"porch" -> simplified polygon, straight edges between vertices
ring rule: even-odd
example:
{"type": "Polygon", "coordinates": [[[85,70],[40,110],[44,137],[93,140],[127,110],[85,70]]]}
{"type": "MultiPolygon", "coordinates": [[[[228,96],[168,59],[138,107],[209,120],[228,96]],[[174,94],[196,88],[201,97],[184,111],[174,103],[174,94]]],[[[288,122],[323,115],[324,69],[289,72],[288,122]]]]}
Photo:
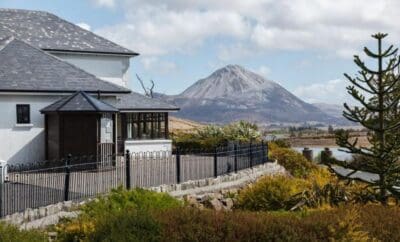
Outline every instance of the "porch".
{"type": "Polygon", "coordinates": [[[168,110],[148,110],[141,108],[121,109],[114,106],[118,104],[107,98],[103,99],[98,94],[97,98],[84,92],[78,92],[70,96],[64,98],[42,109],[41,113],[45,115],[45,142],[46,160],[58,160],[71,155],[75,157],[79,157],[83,156],[92,157],[94,162],[112,163],[116,156],[123,156],[126,150],[133,152],[172,151],[172,142],[169,138],[168,127],[168,110]]]}
{"type": "Polygon", "coordinates": [[[119,110],[112,106],[84,92],[78,92],[70,96],[64,98],[42,109],[41,113],[45,115],[45,144],[46,160],[57,160],[65,158],[69,155],[76,157],[80,156],[93,157],[92,160],[97,162],[100,161],[111,164],[113,155],[115,154],[115,122],[116,116],[119,110]]]}

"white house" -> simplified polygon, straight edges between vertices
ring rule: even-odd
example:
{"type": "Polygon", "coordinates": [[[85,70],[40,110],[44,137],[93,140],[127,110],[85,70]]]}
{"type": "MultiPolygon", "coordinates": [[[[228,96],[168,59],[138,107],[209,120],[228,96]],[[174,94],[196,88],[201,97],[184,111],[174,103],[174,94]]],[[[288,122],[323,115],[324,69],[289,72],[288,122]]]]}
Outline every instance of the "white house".
{"type": "Polygon", "coordinates": [[[138,54],[64,20],[50,13],[39,11],[0,9],[0,159],[12,164],[32,162],[62,158],[69,154],[76,155],[93,155],[100,156],[112,154],[122,154],[127,149],[133,152],[138,151],[171,150],[171,142],[168,138],[168,113],[179,110],[175,106],[132,92],[128,87],[129,60],[138,54]]]}

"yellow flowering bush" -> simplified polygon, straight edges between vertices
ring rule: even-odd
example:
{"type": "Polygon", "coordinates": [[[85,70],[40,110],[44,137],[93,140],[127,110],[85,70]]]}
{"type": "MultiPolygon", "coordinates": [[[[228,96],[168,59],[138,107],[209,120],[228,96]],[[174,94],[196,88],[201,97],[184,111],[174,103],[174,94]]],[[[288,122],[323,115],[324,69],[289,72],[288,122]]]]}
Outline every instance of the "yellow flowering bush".
{"type": "Polygon", "coordinates": [[[303,155],[296,151],[289,148],[283,148],[274,143],[269,143],[269,155],[271,160],[276,160],[281,165],[292,175],[296,177],[305,177],[312,169],[317,169],[317,165],[307,160],[303,155]]]}
{"type": "Polygon", "coordinates": [[[279,175],[275,176],[267,176],[262,178],[254,184],[244,189],[240,192],[238,196],[237,207],[243,209],[255,211],[262,211],[286,209],[290,209],[294,205],[296,205],[291,202],[291,198],[296,195],[307,189],[311,189],[312,186],[310,182],[306,180],[298,178],[291,178],[286,176],[279,175]]]}

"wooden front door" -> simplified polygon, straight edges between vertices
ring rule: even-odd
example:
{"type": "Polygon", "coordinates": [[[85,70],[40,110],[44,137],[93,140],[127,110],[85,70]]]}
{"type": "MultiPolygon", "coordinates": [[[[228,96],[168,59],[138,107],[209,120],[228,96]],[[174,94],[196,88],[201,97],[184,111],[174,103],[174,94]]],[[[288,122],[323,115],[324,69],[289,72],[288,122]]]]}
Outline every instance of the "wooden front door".
{"type": "Polygon", "coordinates": [[[62,114],[61,117],[61,131],[60,140],[61,156],[64,157],[70,154],[73,156],[88,156],[88,155],[96,157],[97,156],[98,128],[98,123],[99,115],[95,114],[62,114]]]}

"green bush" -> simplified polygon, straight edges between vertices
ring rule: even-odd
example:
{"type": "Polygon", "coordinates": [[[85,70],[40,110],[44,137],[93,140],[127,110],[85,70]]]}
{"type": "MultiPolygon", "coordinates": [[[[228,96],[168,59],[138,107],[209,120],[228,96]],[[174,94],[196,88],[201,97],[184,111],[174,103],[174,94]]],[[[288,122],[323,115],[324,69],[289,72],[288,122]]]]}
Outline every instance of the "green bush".
{"type": "Polygon", "coordinates": [[[91,219],[93,225],[86,225],[91,232],[81,236],[69,227],[64,228],[64,236],[60,237],[60,241],[199,241],[400,241],[398,231],[400,227],[400,208],[396,206],[367,205],[363,206],[343,206],[326,209],[311,210],[299,212],[258,212],[236,210],[228,212],[221,212],[205,209],[198,209],[190,207],[179,207],[148,211],[128,208],[117,212],[103,212],[104,217],[91,219]]]}
{"type": "Polygon", "coordinates": [[[82,214],[76,219],[65,221],[57,225],[55,229],[59,232],[60,241],[158,241],[160,230],[158,223],[153,218],[152,211],[163,211],[167,209],[181,207],[183,203],[165,193],[158,193],[142,189],[136,189],[128,191],[119,188],[114,190],[107,196],[101,197],[89,203],[82,208],[82,214]]]}
{"type": "Polygon", "coordinates": [[[114,213],[110,212],[106,212],[104,217],[99,218],[96,220],[95,229],[83,240],[90,241],[160,241],[161,229],[159,224],[149,212],[133,209],[127,209],[114,213]]]}
{"type": "Polygon", "coordinates": [[[303,155],[296,151],[289,148],[284,148],[280,147],[273,143],[269,144],[269,151],[270,159],[277,160],[279,164],[283,166],[290,174],[296,177],[305,177],[313,170],[318,168],[317,165],[307,160],[303,155]]]}
{"type": "Polygon", "coordinates": [[[237,208],[255,211],[286,210],[291,208],[296,204],[291,200],[295,195],[311,188],[311,183],[305,180],[297,178],[291,178],[284,176],[265,176],[251,186],[242,190],[238,195],[237,208]]]}
{"type": "Polygon", "coordinates": [[[114,189],[108,196],[100,197],[96,200],[89,203],[83,207],[83,211],[85,215],[92,216],[100,216],[105,210],[113,212],[121,211],[128,208],[130,209],[143,210],[161,209],[162,210],[168,208],[181,206],[181,202],[166,193],[159,193],[139,188],[127,191],[121,187],[117,188],[119,189],[114,189]]]}
{"type": "Polygon", "coordinates": [[[240,143],[259,142],[261,141],[261,135],[258,129],[257,125],[243,121],[238,122],[230,124],[225,126],[209,125],[201,128],[197,130],[193,133],[186,133],[182,132],[171,135],[174,145],[183,149],[195,149],[212,150],[216,147],[221,146],[225,146],[230,141],[235,141],[240,143]]]}
{"type": "Polygon", "coordinates": [[[288,140],[280,139],[276,139],[278,140],[275,140],[271,142],[269,142],[270,146],[272,144],[274,146],[276,146],[282,148],[291,148],[291,146],[290,142],[286,141],[288,140]]]}
{"type": "Polygon", "coordinates": [[[35,241],[40,242],[47,241],[47,236],[43,231],[31,230],[20,230],[15,226],[3,223],[0,223],[0,241],[3,242],[29,242],[37,242],[35,241]]]}

